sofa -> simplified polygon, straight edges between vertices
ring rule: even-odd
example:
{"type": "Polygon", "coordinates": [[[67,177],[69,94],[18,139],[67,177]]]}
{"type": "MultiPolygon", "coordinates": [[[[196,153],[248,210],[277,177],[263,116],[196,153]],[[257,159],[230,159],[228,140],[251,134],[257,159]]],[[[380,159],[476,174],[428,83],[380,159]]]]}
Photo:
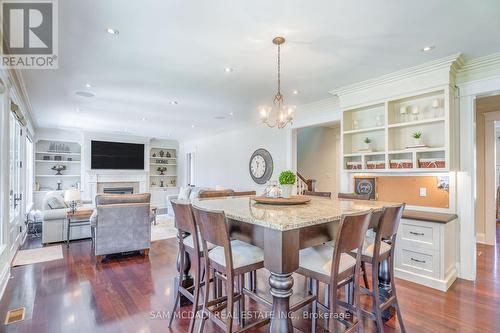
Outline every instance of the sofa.
{"type": "MultiPolygon", "coordinates": [[[[69,209],[64,202],[64,192],[58,191],[49,191],[44,197],[42,204],[42,244],[66,241],[67,237],[67,222],[66,215],[69,209]],[[59,203],[59,205],[54,205],[55,203],[59,203]]],[[[70,233],[70,240],[87,238],[91,238],[91,233],[90,226],[81,226],[77,227],[71,228],[70,233]]],[[[91,203],[77,206],[77,210],[83,208],[87,209],[92,207],[91,203]]]]}
{"type": "Polygon", "coordinates": [[[201,191],[210,191],[214,190],[214,189],[206,187],[182,187],[184,188],[180,188],[179,193],[174,195],[168,195],[166,196],[166,200],[167,214],[170,216],[174,216],[174,214],[173,209],[171,204],[171,200],[188,200],[190,201],[198,198],[201,191]]]}
{"type": "Polygon", "coordinates": [[[142,251],[146,256],[149,252],[151,239],[151,214],[150,207],[151,193],[145,193],[143,194],[103,194],[97,195],[95,200],[96,208],[91,218],[92,233],[95,256],[99,262],[105,255],[134,251],[142,251]]]}

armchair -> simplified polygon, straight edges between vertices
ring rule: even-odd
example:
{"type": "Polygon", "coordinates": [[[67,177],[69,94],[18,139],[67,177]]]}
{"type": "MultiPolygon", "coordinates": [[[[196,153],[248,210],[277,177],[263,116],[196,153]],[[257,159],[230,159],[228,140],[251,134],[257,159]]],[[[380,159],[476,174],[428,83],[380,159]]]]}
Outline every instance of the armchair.
{"type": "Polygon", "coordinates": [[[150,202],[151,196],[148,192],[144,194],[132,194],[128,195],[104,194],[96,196],[96,208],[91,218],[92,232],[95,256],[99,262],[106,255],[110,254],[141,250],[147,256],[149,252],[151,235],[150,212],[150,202]]]}

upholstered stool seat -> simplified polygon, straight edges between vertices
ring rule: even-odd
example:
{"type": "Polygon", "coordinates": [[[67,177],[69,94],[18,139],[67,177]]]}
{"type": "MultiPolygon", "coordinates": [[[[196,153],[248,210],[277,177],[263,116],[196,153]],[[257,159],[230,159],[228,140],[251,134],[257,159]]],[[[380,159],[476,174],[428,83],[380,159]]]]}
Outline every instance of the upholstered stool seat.
{"type": "MultiPolygon", "coordinates": [[[[183,239],[183,241],[184,245],[194,250],[194,242],[193,237],[194,236],[190,235],[183,239]]],[[[207,249],[210,251],[217,246],[208,242],[207,243],[207,249]]],[[[201,244],[199,248],[201,253],[203,250],[202,246],[201,247],[201,244]]],[[[198,232],[198,239],[201,239],[201,236],[198,232]]]]}
{"type": "MultiPolygon", "coordinates": [[[[312,247],[301,250],[299,254],[299,263],[300,269],[318,273],[328,278],[331,274],[333,250],[332,246],[324,245],[319,245],[321,246],[312,247]]],[[[339,267],[339,273],[345,272],[356,265],[356,259],[346,253],[342,253],[340,258],[339,267]]]]}
{"type": "MultiPolygon", "coordinates": [[[[365,238],[362,251],[362,255],[365,256],[369,257],[373,257],[374,247],[375,247],[374,240],[370,240],[365,238]]],[[[380,247],[380,254],[384,254],[390,251],[392,246],[388,244],[382,241],[381,240],[380,247]]]]}
{"type": "MultiPolygon", "coordinates": [[[[369,238],[369,237],[365,237],[363,244],[362,255],[368,257],[373,257],[373,253],[375,244],[374,245],[374,240],[369,238]]],[[[382,241],[380,247],[380,254],[384,254],[390,251],[391,249],[391,245],[386,243],[382,241]]],[[[335,243],[334,241],[330,241],[324,244],[331,247],[334,247],[335,243]]],[[[357,249],[352,252],[356,253],[357,249]]],[[[367,235],[368,236],[368,232],[367,235]]]]}
{"type": "MultiPolygon", "coordinates": [[[[233,269],[237,269],[243,267],[255,264],[264,261],[264,254],[262,250],[257,247],[238,240],[232,240],[231,243],[231,248],[233,260],[233,269]]],[[[225,267],[226,265],[224,252],[224,248],[220,246],[217,246],[210,251],[209,256],[210,259],[219,265],[225,267]]]]}

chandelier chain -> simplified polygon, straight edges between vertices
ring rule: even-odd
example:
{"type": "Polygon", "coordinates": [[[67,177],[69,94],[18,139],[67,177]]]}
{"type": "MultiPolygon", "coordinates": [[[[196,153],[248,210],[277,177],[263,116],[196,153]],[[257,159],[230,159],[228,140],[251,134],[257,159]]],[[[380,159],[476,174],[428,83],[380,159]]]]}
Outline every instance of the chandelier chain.
{"type": "Polygon", "coordinates": [[[280,87],[281,81],[280,77],[281,71],[280,54],[280,45],[278,45],[278,94],[281,95],[280,87]]]}

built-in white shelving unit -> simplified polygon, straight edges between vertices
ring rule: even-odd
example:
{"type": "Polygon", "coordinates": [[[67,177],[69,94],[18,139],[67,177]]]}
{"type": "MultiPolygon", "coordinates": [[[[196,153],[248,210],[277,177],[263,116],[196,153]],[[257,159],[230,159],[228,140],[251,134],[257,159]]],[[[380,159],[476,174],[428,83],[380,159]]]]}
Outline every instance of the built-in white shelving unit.
{"type": "Polygon", "coordinates": [[[64,190],[79,187],[81,182],[81,147],[79,143],[67,141],[47,140],[40,140],[36,142],[35,157],[35,192],[43,192],[57,190],[64,190]],[[61,175],[57,175],[57,171],[51,170],[54,165],[63,165],[66,169],[61,171],[61,175]]]}
{"type": "Polygon", "coordinates": [[[450,148],[450,95],[448,86],[441,89],[428,91],[415,95],[403,96],[393,99],[388,99],[369,105],[343,111],[342,120],[343,169],[348,172],[421,172],[450,171],[452,167],[449,156],[450,148]],[[417,132],[423,133],[420,145],[411,135],[417,132]],[[364,143],[368,137],[370,144],[364,143]]]}
{"type": "Polygon", "coordinates": [[[150,149],[149,158],[149,168],[150,172],[149,177],[149,185],[150,189],[160,188],[175,187],[177,186],[177,156],[176,149],[166,148],[157,148],[155,147],[150,149]],[[167,169],[162,172],[157,170],[163,167],[167,169]]]}

